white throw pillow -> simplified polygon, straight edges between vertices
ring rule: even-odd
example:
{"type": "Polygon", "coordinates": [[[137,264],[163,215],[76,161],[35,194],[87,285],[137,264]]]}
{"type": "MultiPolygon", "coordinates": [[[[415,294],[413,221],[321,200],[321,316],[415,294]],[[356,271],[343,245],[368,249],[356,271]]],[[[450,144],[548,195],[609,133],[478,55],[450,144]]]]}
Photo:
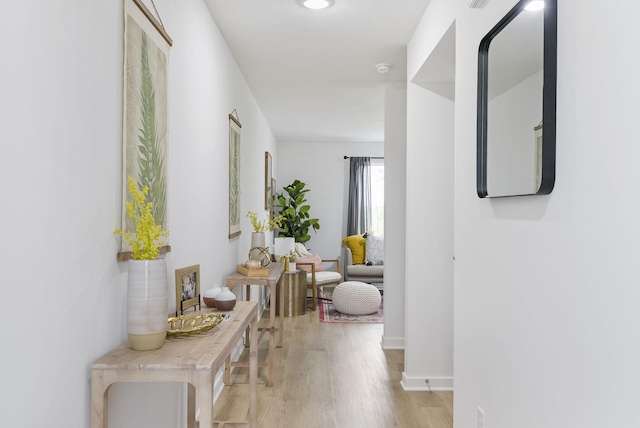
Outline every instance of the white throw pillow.
{"type": "Polygon", "coordinates": [[[384,265],[384,238],[373,235],[369,233],[366,239],[366,261],[374,265],[384,265]]]}
{"type": "Polygon", "coordinates": [[[298,256],[303,257],[312,256],[312,252],[311,254],[306,248],[304,244],[296,242],[295,245],[295,252],[296,252],[298,256]]]}

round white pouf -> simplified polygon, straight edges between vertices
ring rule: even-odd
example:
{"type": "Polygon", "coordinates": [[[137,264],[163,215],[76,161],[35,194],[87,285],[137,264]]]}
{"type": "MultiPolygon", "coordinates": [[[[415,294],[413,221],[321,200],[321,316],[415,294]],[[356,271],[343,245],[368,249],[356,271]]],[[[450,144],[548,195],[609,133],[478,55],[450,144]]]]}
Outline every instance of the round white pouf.
{"type": "Polygon", "coordinates": [[[370,284],[356,281],[347,281],[336,286],[333,292],[332,297],[333,304],[337,311],[345,314],[354,315],[361,315],[370,314],[376,312],[380,306],[381,302],[381,297],[380,293],[376,287],[370,284]]]}

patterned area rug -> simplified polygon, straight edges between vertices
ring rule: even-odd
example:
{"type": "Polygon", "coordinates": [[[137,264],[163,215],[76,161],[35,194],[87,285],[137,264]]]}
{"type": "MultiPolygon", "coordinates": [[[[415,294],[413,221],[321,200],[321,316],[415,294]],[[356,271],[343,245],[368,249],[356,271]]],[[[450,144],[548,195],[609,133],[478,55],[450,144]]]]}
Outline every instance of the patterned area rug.
{"type": "Polygon", "coordinates": [[[341,313],[336,310],[331,301],[332,294],[327,292],[322,293],[322,297],[330,300],[318,300],[320,322],[329,323],[383,323],[383,299],[377,313],[357,316],[344,314],[341,313]]]}

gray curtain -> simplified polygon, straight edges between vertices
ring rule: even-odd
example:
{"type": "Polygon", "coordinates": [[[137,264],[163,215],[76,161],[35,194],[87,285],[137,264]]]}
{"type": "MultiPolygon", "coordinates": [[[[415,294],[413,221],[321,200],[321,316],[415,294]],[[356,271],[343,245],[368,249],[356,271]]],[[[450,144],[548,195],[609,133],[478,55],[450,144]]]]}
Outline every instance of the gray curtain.
{"type": "Polygon", "coordinates": [[[350,157],[350,164],[349,202],[348,206],[347,235],[361,234],[369,231],[371,227],[371,166],[370,157],[350,157]]]}

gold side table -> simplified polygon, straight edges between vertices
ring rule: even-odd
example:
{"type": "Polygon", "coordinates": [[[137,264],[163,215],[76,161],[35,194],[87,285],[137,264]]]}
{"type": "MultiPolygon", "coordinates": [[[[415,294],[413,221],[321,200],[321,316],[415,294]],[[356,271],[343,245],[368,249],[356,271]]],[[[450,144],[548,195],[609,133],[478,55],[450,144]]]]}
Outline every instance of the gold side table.
{"type": "Polygon", "coordinates": [[[284,272],[280,280],[277,285],[278,289],[278,296],[282,292],[281,288],[284,288],[284,313],[281,315],[279,311],[282,305],[278,306],[278,315],[288,317],[292,317],[305,315],[306,311],[307,285],[306,277],[306,272],[301,270],[293,271],[284,272]]]}

